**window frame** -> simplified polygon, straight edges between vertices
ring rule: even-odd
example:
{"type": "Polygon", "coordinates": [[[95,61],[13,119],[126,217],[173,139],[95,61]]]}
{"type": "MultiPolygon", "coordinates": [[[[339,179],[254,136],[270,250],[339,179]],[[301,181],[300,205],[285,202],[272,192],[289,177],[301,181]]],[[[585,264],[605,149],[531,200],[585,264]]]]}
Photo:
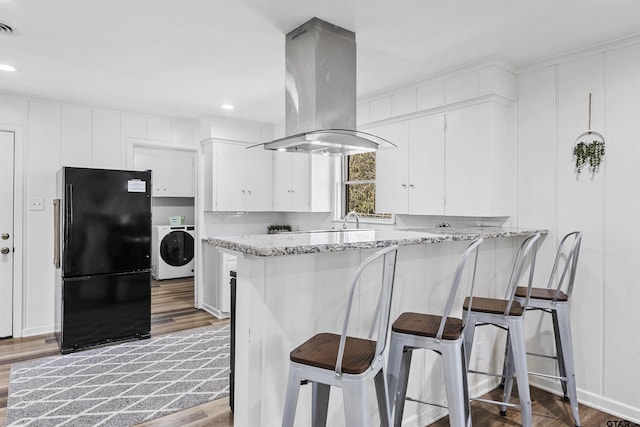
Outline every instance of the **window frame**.
{"type": "MultiPolygon", "coordinates": [[[[348,186],[355,184],[375,184],[375,179],[371,180],[348,180],[348,161],[349,155],[344,155],[340,160],[340,165],[341,171],[339,179],[340,179],[340,186],[341,194],[339,198],[340,205],[336,213],[337,220],[344,220],[347,214],[348,205],[347,201],[348,193],[348,186]]],[[[360,223],[381,224],[391,225],[395,224],[395,213],[389,213],[390,217],[388,218],[365,216],[360,216],[360,223]]]]}

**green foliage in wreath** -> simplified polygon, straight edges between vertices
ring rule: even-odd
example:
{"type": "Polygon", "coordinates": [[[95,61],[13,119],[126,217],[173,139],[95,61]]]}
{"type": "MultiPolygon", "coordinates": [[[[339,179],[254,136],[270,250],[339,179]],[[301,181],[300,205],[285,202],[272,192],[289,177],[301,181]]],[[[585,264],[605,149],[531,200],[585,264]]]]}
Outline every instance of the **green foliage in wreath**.
{"type": "Polygon", "coordinates": [[[575,165],[577,173],[581,173],[582,169],[587,162],[589,163],[591,172],[595,173],[599,171],[600,165],[605,152],[605,143],[602,141],[597,141],[595,140],[590,143],[580,142],[575,145],[573,149],[573,154],[575,157],[575,165]]]}

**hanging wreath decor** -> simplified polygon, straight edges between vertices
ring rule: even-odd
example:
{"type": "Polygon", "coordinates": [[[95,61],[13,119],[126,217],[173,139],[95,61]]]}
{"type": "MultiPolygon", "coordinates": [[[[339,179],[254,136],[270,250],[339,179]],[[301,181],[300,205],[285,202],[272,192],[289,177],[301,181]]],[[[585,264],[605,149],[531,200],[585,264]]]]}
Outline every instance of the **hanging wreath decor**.
{"type": "Polygon", "coordinates": [[[573,149],[573,153],[575,160],[575,168],[577,173],[580,174],[584,166],[589,162],[589,168],[592,174],[594,174],[598,172],[605,153],[605,138],[601,133],[591,129],[591,103],[592,95],[590,92],[589,97],[589,116],[588,120],[589,130],[578,135],[575,141],[573,149]],[[587,140],[591,139],[591,142],[583,142],[583,136],[587,140]]]}

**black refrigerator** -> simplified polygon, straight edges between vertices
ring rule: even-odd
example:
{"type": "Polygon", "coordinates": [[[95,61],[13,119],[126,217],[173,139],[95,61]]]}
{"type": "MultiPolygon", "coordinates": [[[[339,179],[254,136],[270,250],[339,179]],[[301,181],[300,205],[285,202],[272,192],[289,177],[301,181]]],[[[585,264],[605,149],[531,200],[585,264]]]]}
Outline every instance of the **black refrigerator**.
{"type": "Polygon", "coordinates": [[[133,338],[150,338],[151,288],[151,171],[131,171],[64,167],[56,174],[57,197],[54,201],[54,264],[56,268],[56,292],[55,329],[61,353],[67,353],[83,348],[133,338]]]}

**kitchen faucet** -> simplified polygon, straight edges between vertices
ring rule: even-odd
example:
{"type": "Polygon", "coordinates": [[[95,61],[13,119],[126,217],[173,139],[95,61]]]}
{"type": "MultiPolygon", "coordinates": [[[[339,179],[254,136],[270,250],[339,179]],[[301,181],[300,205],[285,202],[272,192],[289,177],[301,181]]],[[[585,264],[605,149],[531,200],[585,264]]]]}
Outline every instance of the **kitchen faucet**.
{"type": "Polygon", "coordinates": [[[356,228],[359,229],[359,217],[355,210],[350,212],[345,216],[343,227],[343,229],[347,229],[348,227],[348,222],[350,217],[353,216],[355,217],[356,221],[356,228]]]}

